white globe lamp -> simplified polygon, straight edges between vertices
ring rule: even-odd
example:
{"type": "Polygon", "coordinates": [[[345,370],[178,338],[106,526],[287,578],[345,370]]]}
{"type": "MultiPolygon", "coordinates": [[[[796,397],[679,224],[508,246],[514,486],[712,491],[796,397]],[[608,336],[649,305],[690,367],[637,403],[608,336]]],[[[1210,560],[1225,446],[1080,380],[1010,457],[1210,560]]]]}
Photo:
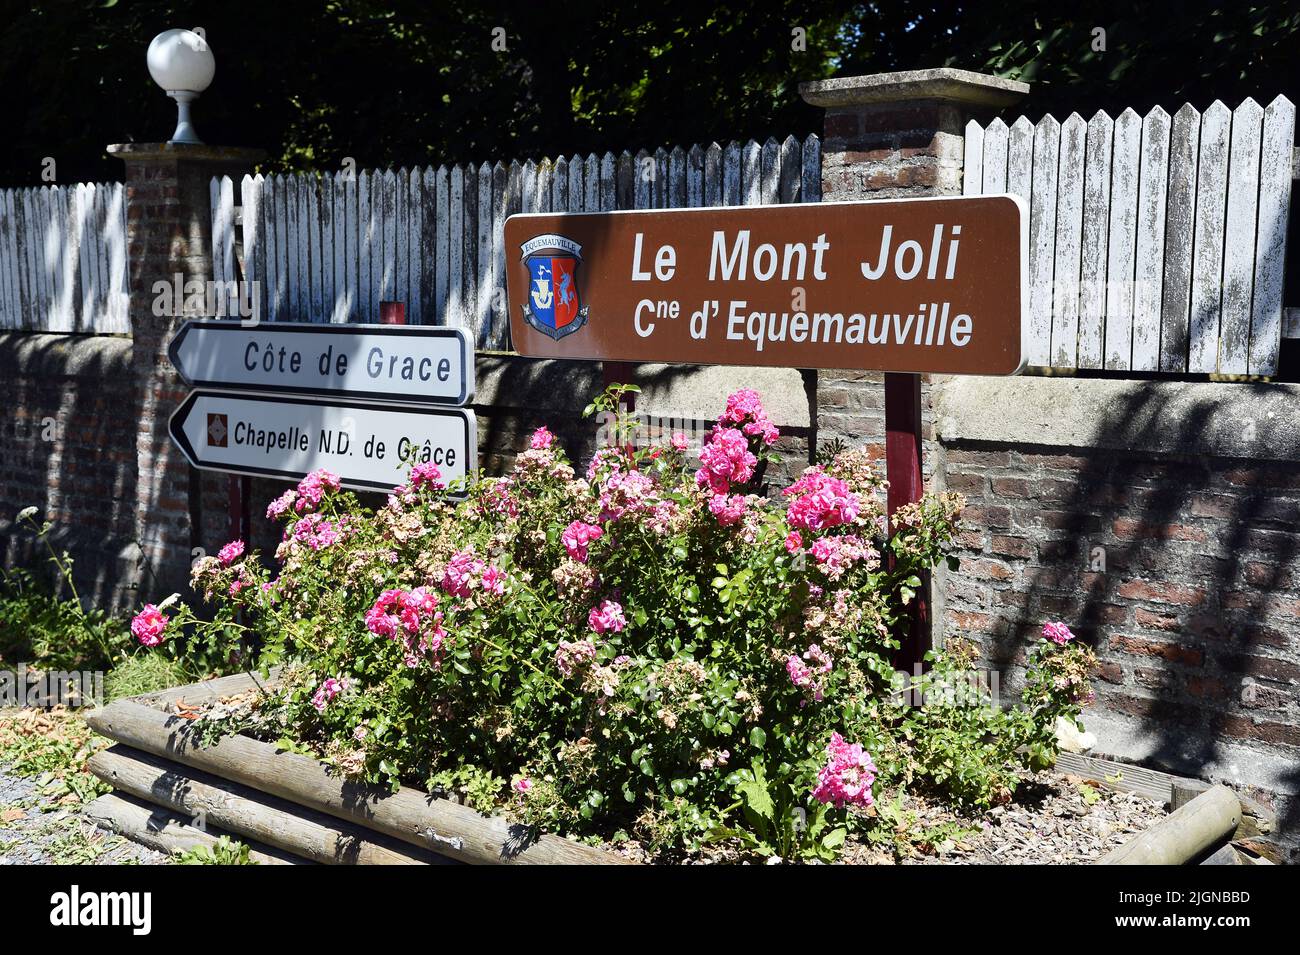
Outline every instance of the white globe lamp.
{"type": "Polygon", "coordinates": [[[178,105],[178,123],[169,143],[202,144],[191,123],[190,104],[211,84],[215,71],[215,62],[212,52],[205,39],[197,33],[184,29],[172,29],[159,34],[149,45],[147,55],[148,68],[153,79],[178,105]]]}

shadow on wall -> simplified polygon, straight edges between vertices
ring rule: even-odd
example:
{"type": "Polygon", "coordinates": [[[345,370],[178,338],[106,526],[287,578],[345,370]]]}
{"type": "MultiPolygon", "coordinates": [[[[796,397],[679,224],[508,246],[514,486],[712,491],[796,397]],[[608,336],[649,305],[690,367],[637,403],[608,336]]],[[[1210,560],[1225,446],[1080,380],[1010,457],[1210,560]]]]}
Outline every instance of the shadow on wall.
{"type": "MultiPolygon", "coordinates": [[[[1015,444],[1004,476],[990,472],[992,494],[1011,506],[1011,535],[1028,526],[1039,555],[1024,566],[1023,610],[991,640],[995,664],[1013,665],[1044,619],[1078,621],[1077,633],[1097,648],[1102,664],[1098,706],[1136,722],[1146,758],[1174,771],[1254,782],[1270,778],[1278,791],[1300,793],[1300,714],[1297,615],[1300,610],[1300,470],[1293,410],[1297,395],[1278,385],[1154,383],[1127,383],[1100,412],[1092,438],[1067,447],[1015,444]]],[[[1300,823],[1298,799],[1286,799],[1279,808],[1283,827],[1293,832],[1300,823]]],[[[969,447],[1006,449],[1005,443],[974,442],[969,447]]],[[[1084,381],[1073,387],[1118,383],[1084,381]]]]}
{"type": "Polygon", "coordinates": [[[132,605],[141,569],[139,549],[135,544],[136,424],[130,338],[9,333],[0,335],[0,395],[10,411],[0,432],[0,536],[3,542],[5,565],[46,569],[48,554],[27,525],[15,525],[16,514],[26,507],[38,508],[37,522],[51,521],[50,543],[73,554],[75,583],[85,603],[116,609],[132,605]]]}

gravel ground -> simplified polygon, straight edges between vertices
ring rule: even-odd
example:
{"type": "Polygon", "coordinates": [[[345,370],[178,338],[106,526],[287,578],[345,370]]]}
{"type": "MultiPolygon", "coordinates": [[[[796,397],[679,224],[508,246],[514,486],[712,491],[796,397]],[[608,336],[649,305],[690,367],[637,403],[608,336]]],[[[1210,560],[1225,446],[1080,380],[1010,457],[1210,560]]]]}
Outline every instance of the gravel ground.
{"type": "Polygon", "coordinates": [[[1033,782],[1023,784],[1012,802],[974,817],[959,817],[948,810],[914,798],[904,799],[904,811],[915,814],[908,827],[914,835],[930,830],[939,832],[937,840],[911,843],[901,857],[886,850],[857,843],[848,845],[844,861],[871,864],[989,864],[1002,865],[1087,864],[1122,844],[1166,815],[1165,806],[1137,794],[1109,789],[1070,775],[1052,772],[1040,774],[1033,782]]]}
{"type": "Polygon", "coordinates": [[[59,864],[164,864],[169,860],[166,855],[98,829],[73,810],[59,807],[41,793],[40,779],[16,777],[0,769],[0,865],[59,864]]]}

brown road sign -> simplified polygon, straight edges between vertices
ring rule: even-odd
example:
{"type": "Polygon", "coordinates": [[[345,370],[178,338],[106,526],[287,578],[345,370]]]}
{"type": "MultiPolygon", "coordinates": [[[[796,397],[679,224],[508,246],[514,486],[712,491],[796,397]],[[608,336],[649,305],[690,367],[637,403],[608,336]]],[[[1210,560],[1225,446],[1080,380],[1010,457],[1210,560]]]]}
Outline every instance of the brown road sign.
{"type": "Polygon", "coordinates": [[[512,342],[518,353],[533,357],[1002,375],[1021,369],[1027,295],[1027,211],[1023,201],[1010,195],[625,212],[514,215],[506,221],[507,279],[512,342]]]}

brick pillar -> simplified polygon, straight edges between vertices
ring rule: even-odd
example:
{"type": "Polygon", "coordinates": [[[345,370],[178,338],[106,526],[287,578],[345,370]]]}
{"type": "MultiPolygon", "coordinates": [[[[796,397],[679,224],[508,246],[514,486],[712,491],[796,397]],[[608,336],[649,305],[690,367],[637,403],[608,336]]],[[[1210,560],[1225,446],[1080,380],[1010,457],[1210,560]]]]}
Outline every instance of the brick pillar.
{"type": "MultiPolygon", "coordinates": [[[[834,78],[800,84],[800,93],[807,103],[826,109],[822,150],[822,201],[907,198],[961,194],[965,123],[1016,103],[1029,89],[1027,84],[963,70],[942,68],[938,69],[834,78]]],[[[839,438],[852,448],[867,441],[882,459],[884,454],[884,393],[881,374],[848,370],[822,370],[818,376],[817,440],[821,442],[839,438]]],[[[928,389],[922,391],[928,449],[930,445],[928,389]]],[[[927,475],[933,470],[932,454],[926,454],[927,475]]]]}
{"type": "Polygon", "coordinates": [[[187,586],[191,550],[197,539],[193,518],[198,510],[198,485],[187,462],[169,440],[167,421],[187,392],[168,361],[166,347],[175,329],[184,319],[206,317],[197,300],[188,308],[184,299],[173,307],[170,294],[160,306],[156,283],[168,283],[208,282],[212,280],[210,182],[214,175],[241,176],[266,155],[262,151],[201,145],[134,143],[108,146],[108,152],[124,160],[131,325],[133,336],[132,368],[135,377],[137,490],[135,531],[144,559],[140,599],[155,600],[187,586]]]}

